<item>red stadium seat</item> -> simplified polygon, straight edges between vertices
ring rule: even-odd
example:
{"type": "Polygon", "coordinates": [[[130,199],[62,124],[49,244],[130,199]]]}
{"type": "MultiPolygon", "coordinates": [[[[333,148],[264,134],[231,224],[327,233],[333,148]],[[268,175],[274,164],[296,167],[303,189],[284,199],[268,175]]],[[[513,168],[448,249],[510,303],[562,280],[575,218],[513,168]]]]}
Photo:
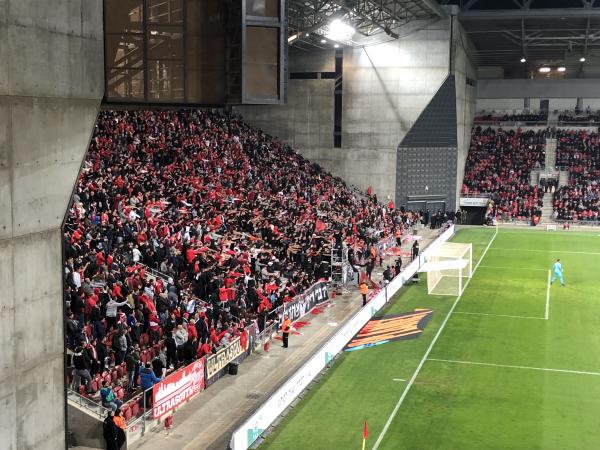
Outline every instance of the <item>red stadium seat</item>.
{"type": "Polygon", "coordinates": [[[121,377],[119,377],[117,369],[113,369],[111,372],[111,377],[114,383],[115,382],[121,377]]]}
{"type": "Polygon", "coordinates": [[[130,420],[132,416],[132,412],[130,407],[128,406],[130,405],[124,405],[122,408],[123,417],[124,417],[126,421],[128,421],[130,420]]]}
{"type": "Polygon", "coordinates": [[[120,386],[119,386],[115,388],[114,391],[117,398],[117,399],[121,400],[124,396],[124,391],[122,387],[120,386]]]}
{"type": "Polygon", "coordinates": [[[111,374],[107,372],[106,371],[103,375],[104,382],[105,380],[108,385],[110,385],[112,381],[112,379],[111,374]]]}
{"type": "Polygon", "coordinates": [[[116,367],[117,375],[119,379],[123,377],[126,371],[126,367],[124,363],[116,367]]]}
{"type": "Polygon", "coordinates": [[[85,396],[86,392],[86,389],[85,385],[80,385],[79,388],[79,394],[83,396],[85,396]]]}
{"type": "Polygon", "coordinates": [[[93,393],[97,392],[99,390],[99,386],[98,382],[94,379],[91,384],[91,387],[90,392],[93,393]]]}
{"type": "Polygon", "coordinates": [[[131,413],[133,417],[137,417],[139,413],[140,409],[139,403],[136,401],[132,404],[131,409],[131,413]]]}

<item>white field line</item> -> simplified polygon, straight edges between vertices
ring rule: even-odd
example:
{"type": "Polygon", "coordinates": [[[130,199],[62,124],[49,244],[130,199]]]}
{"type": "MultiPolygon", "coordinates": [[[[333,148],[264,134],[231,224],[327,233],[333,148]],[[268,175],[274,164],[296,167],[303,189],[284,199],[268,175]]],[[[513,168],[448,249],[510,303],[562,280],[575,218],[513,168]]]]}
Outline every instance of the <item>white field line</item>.
{"type": "Polygon", "coordinates": [[[482,265],[481,268],[500,269],[508,269],[513,270],[511,269],[523,270],[542,271],[546,271],[546,269],[535,268],[521,267],[511,267],[505,266],[507,267],[501,266],[486,266],[482,265]]]}
{"type": "Polygon", "coordinates": [[[393,381],[398,382],[402,382],[406,381],[405,379],[395,378],[394,377],[393,381]]]}
{"type": "Polygon", "coordinates": [[[518,369],[531,370],[550,372],[566,373],[575,374],[585,375],[600,376],[600,372],[582,371],[564,369],[546,368],[534,367],[528,366],[510,365],[489,363],[468,361],[452,360],[441,359],[435,358],[430,358],[429,361],[441,362],[458,364],[483,366],[518,369]]]}
{"type": "Polygon", "coordinates": [[[547,320],[547,318],[541,317],[528,316],[508,315],[488,313],[469,312],[457,311],[456,311],[452,314],[472,315],[483,316],[502,317],[507,318],[528,319],[543,320],[547,320]]]}
{"type": "Polygon", "coordinates": [[[496,250],[498,251],[502,251],[527,252],[556,253],[567,254],[572,254],[593,255],[600,255],[600,252],[586,252],[574,251],[552,250],[526,249],[518,248],[514,248],[496,247],[491,249],[492,251],[496,250]]]}
{"type": "Polygon", "coordinates": [[[547,284],[546,297],[546,305],[545,316],[545,320],[549,320],[549,315],[550,295],[550,290],[551,276],[551,272],[549,269],[548,272],[547,284]]]}
{"type": "Polygon", "coordinates": [[[451,315],[470,282],[473,278],[481,262],[484,258],[495,239],[498,234],[498,227],[496,227],[495,233],[487,245],[472,273],[472,276],[466,282],[462,292],[456,299],[430,344],[402,393],[392,412],[389,416],[372,449],[373,450],[377,450],[380,445],[392,422],[408,393],[430,353],[442,332],[451,315]]]}
{"type": "MultiPolygon", "coordinates": [[[[526,316],[512,315],[496,314],[490,313],[470,312],[462,311],[454,311],[453,314],[473,315],[480,316],[502,317],[507,318],[525,319],[542,320],[549,320],[550,289],[551,271],[549,270],[546,272],[548,273],[546,295],[546,299],[545,316],[543,317],[526,316]]],[[[533,270],[546,270],[544,269],[530,269],[533,270]]],[[[492,266],[479,266],[482,267],[494,267],[492,266]]]]}

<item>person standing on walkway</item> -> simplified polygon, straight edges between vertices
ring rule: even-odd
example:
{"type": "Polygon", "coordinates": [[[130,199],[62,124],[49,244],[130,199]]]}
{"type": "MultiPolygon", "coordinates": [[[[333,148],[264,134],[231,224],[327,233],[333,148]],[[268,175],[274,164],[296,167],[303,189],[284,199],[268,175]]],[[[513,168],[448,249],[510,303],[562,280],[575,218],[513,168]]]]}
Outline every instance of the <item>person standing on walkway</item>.
{"type": "Polygon", "coordinates": [[[415,240],[413,244],[411,253],[412,259],[413,260],[415,260],[419,255],[419,245],[417,240],[415,240]]]}
{"type": "Polygon", "coordinates": [[[290,319],[288,315],[287,314],[284,316],[284,320],[282,326],[283,348],[288,348],[288,345],[289,335],[291,331],[292,324],[290,319]]]}
{"type": "Polygon", "coordinates": [[[369,290],[367,283],[363,280],[360,285],[360,292],[362,296],[363,301],[362,306],[365,306],[367,303],[367,298],[369,290]]]}
{"type": "Polygon", "coordinates": [[[118,450],[117,439],[117,427],[114,421],[114,411],[110,410],[103,424],[103,436],[106,443],[106,450],[118,450]]]}

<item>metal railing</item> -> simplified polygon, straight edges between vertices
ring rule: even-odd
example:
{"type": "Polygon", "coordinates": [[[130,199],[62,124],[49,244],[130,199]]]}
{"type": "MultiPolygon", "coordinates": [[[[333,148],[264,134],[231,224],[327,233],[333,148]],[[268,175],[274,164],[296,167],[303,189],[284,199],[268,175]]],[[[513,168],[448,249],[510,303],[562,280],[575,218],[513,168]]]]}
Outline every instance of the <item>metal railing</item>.
{"type": "Polygon", "coordinates": [[[81,408],[95,415],[100,419],[106,418],[110,410],[102,405],[102,404],[81,395],[72,389],[67,387],[67,400],[77,405],[81,408]]]}
{"type": "Polygon", "coordinates": [[[474,192],[470,192],[468,193],[462,193],[461,192],[460,197],[467,198],[490,198],[491,193],[482,193],[474,192]]]}

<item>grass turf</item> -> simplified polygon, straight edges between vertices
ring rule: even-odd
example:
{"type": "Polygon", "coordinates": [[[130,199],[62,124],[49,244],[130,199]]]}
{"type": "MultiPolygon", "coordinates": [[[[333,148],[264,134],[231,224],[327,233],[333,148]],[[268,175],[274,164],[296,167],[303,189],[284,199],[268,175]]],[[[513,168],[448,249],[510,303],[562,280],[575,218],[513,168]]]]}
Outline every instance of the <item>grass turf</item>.
{"type": "MultiPolygon", "coordinates": [[[[415,379],[378,449],[600,449],[600,427],[596,424],[600,411],[600,303],[597,299],[596,269],[600,256],[600,236],[594,233],[576,233],[500,230],[415,379]],[[560,258],[564,268],[566,288],[556,283],[550,288],[549,319],[545,320],[548,271],[556,258],[560,258]],[[573,372],[559,372],[538,369],[559,369],[573,372]]],[[[368,420],[370,434],[366,448],[372,448],[394,408],[455,301],[455,297],[427,296],[426,283],[422,281],[420,285],[403,288],[381,315],[411,311],[415,308],[431,308],[435,313],[419,339],[394,342],[341,355],[320,383],[311,390],[260,447],[267,449],[361,449],[363,420],[368,420]]],[[[492,228],[460,230],[453,241],[473,243],[474,267],[495,232],[492,228]]]]}

